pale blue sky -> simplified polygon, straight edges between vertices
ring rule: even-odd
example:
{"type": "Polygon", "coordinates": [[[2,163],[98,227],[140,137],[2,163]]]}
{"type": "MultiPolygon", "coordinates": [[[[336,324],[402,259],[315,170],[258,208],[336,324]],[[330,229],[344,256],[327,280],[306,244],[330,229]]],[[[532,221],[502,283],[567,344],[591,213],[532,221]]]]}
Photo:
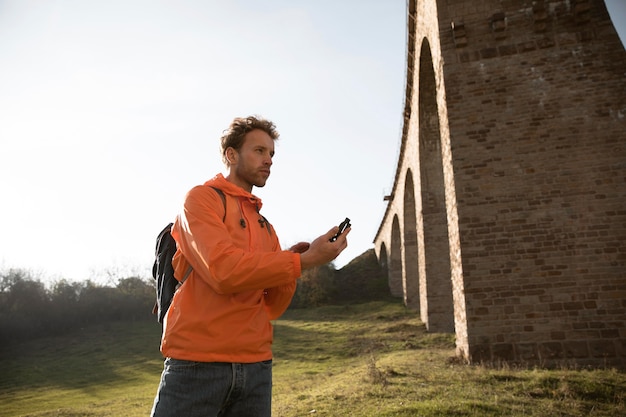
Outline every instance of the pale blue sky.
{"type": "MultiPolygon", "coordinates": [[[[44,279],[104,279],[106,272],[149,276],[156,234],[178,212],[186,190],[225,170],[220,160],[218,139],[233,117],[257,113],[274,121],[281,135],[268,185],[254,192],[264,200],[263,212],[276,228],[284,246],[317,237],[348,216],[353,225],[348,248],[335,263],[340,267],[373,246],[372,241],[386,207],[382,197],[392,190],[402,125],[406,45],[406,0],[364,0],[178,1],[133,0],[77,1],[0,0],[0,215],[4,222],[0,250],[0,269],[15,267],[30,269],[44,279]]],[[[617,12],[624,27],[626,1],[612,0],[621,9],[617,12]]]]}

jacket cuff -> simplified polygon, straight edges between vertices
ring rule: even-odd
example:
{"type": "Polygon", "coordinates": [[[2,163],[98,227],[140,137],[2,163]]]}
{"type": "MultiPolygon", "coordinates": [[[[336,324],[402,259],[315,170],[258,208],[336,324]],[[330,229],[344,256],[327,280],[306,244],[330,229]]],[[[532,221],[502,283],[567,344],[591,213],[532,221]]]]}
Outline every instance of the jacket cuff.
{"type": "Polygon", "coordinates": [[[298,253],[292,253],[293,257],[294,268],[295,276],[296,279],[300,277],[302,274],[301,263],[300,254],[298,253]]]}

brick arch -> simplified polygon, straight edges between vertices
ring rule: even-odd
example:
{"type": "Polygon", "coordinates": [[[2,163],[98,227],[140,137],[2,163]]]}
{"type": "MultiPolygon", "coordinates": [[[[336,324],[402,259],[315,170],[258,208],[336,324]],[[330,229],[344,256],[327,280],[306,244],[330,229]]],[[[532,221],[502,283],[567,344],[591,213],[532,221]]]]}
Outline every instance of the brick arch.
{"type": "Polygon", "coordinates": [[[626,53],[611,21],[603,0],[545,1],[509,0],[408,0],[407,5],[407,48],[404,122],[392,193],[384,198],[388,205],[374,240],[378,257],[386,247],[396,276],[403,276],[405,298],[413,250],[408,226],[416,218],[420,315],[430,331],[442,331],[454,327],[457,355],[472,363],[506,362],[550,366],[568,365],[615,366],[626,370],[626,304],[622,293],[625,286],[626,196],[626,53]],[[413,198],[407,192],[414,190],[415,217],[411,208],[413,198]],[[445,289],[435,287],[444,282],[451,286],[445,289]]]}
{"type": "Polygon", "coordinates": [[[397,215],[395,215],[393,221],[391,235],[389,259],[389,285],[392,295],[397,296],[404,297],[405,293],[404,289],[402,273],[403,269],[402,260],[402,245],[400,233],[399,219],[397,215]]]}
{"type": "Polygon", "coordinates": [[[388,277],[389,271],[388,255],[387,251],[386,244],[383,242],[380,249],[380,253],[377,256],[380,268],[385,276],[388,277]]]}
{"type": "Polygon", "coordinates": [[[389,259],[390,257],[389,251],[384,242],[381,246],[379,256],[378,254],[379,263],[384,275],[387,279],[389,289],[392,296],[402,298],[403,296],[403,291],[401,278],[401,274],[396,274],[401,279],[393,279],[394,277],[391,272],[392,271],[389,259]]]}
{"type": "Polygon", "coordinates": [[[429,41],[425,39],[422,43],[418,70],[419,84],[418,113],[419,135],[419,159],[422,208],[424,264],[420,291],[421,295],[421,318],[428,330],[438,332],[454,332],[454,322],[450,257],[443,162],[442,141],[440,130],[440,120],[437,102],[437,87],[429,41]]]}
{"type": "Polygon", "coordinates": [[[405,266],[404,271],[405,305],[410,308],[420,312],[420,301],[421,303],[420,290],[419,261],[417,226],[417,215],[415,195],[415,189],[412,172],[409,168],[406,173],[404,186],[403,223],[403,229],[404,262],[405,266]]]}

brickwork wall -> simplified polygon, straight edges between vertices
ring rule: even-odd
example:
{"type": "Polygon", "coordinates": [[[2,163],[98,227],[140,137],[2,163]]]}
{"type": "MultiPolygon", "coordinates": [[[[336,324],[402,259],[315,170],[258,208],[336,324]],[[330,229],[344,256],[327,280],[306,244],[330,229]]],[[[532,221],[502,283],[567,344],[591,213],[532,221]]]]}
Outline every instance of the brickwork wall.
{"type": "Polygon", "coordinates": [[[527,1],[487,1],[475,2],[451,2],[439,11],[440,25],[446,21],[463,20],[465,38],[460,46],[451,25],[441,37],[453,158],[462,253],[471,360],[497,360],[543,362],[560,361],[624,363],[626,359],[626,97],[625,54],[602,1],[575,2],[546,2],[540,17],[527,1]]]}
{"type": "MultiPolygon", "coordinates": [[[[433,66],[445,109],[438,111],[441,123],[452,280],[462,279],[453,285],[458,354],[473,362],[503,361],[547,365],[568,363],[626,367],[626,158],[626,54],[602,1],[430,0],[430,7],[418,7],[416,31],[423,30],[433,48],[433,66]],[[419,10],[432,11],[435,7],[438,29],[436,36],[421,28],[419,10]]],[[[408,167],[420,172],[413,156],[401,152],[392,200],[375,241],[376,247],[387,238],[389,217],[403,214],[394,200],[403,198],[402,178],[408,167]]],[[[412,150],[419,131],[418,110],[410,106],[402,148],[412,150]]],[[[415,91],[409,104],[416,108],[415,91]]],[[[407,84],[419,85],[419,79],[407,84]]]]}

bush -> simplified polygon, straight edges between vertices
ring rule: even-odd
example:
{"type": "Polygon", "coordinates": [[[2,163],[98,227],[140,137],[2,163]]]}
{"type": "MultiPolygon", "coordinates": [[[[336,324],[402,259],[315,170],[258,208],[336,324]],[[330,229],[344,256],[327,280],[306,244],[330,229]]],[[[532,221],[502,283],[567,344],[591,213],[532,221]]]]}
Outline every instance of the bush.
{"type": "Polygon", "coordinates": [[[122,320],[155,319],[151,312],[154,304],[155,294],[153,280],[144,280],[134,277],[120,279],[115,287],[99,285],[89,280],[81,283],[70,283],[65,280],[57,281],[48,290],[43,283],[33,278],[31,274],[25,271],[12,269],[0,274],[0,339],[9,342],[17,342],[44,336],[62,334],[90,325],[122,320]]]}
{"type": "Polygon", "coordinates": [[[289,307],[298,308],[311,307],[326,304],[330,302],[334,293],[334,282],[335,270],[331,263],[304,271],[297,283],[297,288],[291,303],[289,307]]]}

